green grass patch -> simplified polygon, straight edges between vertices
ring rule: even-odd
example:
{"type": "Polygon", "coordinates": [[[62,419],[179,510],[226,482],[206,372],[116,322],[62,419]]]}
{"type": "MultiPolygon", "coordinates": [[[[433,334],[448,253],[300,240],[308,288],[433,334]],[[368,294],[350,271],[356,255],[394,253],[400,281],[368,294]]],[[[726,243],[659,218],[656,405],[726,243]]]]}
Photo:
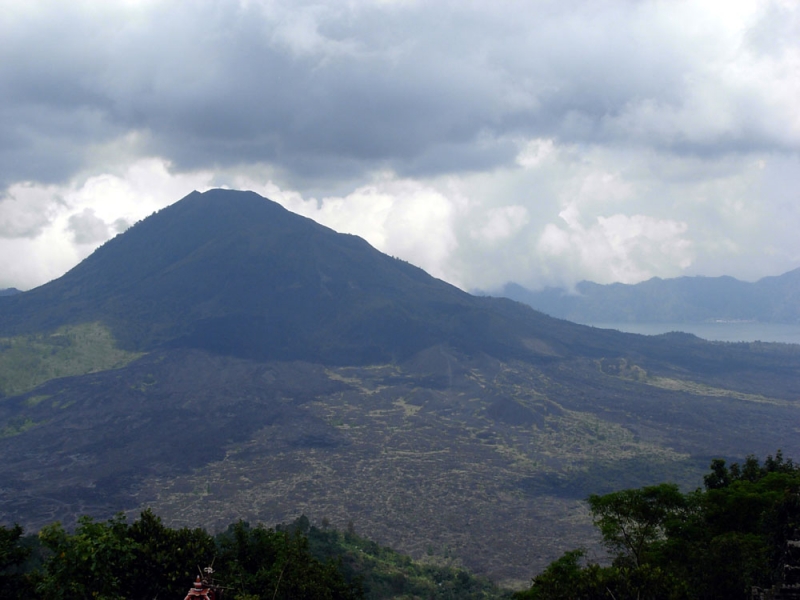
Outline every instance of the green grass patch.
{"type": "Polygon", "coordinates": [[[20,417],[13,420],[0,430],[0,439],[3,439],[21,434],[40,423],[38,423],[29,418],[20,417]]]}
{"type": "Polygon", "coordinates": [[[25,406],[33,407],[37,405],[43,401],[48,399],[52,396],[48,394],[44,394],[42,395],[36,395],[28,397],[25,401],[25,406]]]}
{"type": "MultiPolygon", "coordinates": [[[[118,349],[110,331],[100,323],[87,323],[81,325],[61,327],[54,332],[32,334],[0,339],[0,394],[7,396],[21,394],[55,378],[79,375],[122,367],[142,355],[118,349]]],[[[27,401],[37,403],[46,398],[36,396],[27,401]]]]}

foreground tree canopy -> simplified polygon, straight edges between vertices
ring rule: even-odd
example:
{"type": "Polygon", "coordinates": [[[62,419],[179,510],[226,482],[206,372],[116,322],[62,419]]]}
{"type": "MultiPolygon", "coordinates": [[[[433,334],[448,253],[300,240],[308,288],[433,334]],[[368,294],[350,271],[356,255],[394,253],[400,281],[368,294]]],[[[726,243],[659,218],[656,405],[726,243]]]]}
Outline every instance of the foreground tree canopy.
{"type": "Polygon", "coordinates": [[[198,567],[212,564],[232,581],[231,590],[225,597],[243,600],[306,598],[316,600],[350,600],[364,597],[359,581],[348,581],[335,561],[322,562],[311,555],[307,537],[295,529],[275,530],[240,522],[214,538],[202,529],[170,529],[150,511],[146,511],[131,525],[121,515],[106,522],[96,522],[87,517],[81,519],[74,533],[67,533],[59,523],[43,528],[33,551],[20,543],[21,528],[1,529],[0,546],[0,596],[3,600],[28,598],[117,600],[122,599],[183,598],[195,577],[198,567]]]}
{"type": "Polygon", "coordinates": [[[212,536],[202,529],[168,528],[149,509],[130,525],[122,515],[103,522],[83,517],[72,534],[57,523],[45,527],[37,536],[23,537],[22,527],[0,528],[0,600],[76,599],[121,600],[183,599],[201,568],[210,565],[220,577],[224,600],[271,600],[276,599],[335,600],[395,598],[413,598],[485,600],[510,596],[510,592],[500,590],[487,579],[478,577],[460,569],[414,563],[411,559],[357,535],[351,525],[346,533],[312,526],[305,516],[290,524],[273,528],[240,522],[230,525],[225,532],[212,536]]]}
{"type": "Polygon", "coordinates": [[[761,463],[752,455],[742,464],[726,465],[725,460],[713,460],[710,473],[704,477],[704,489],[684,494],[672,483],[591,496],[588,500],[596,524],[611,555],[611,564],[606,566],[586,561],[583,549],[567,552],[533,580],[531,588],[514,595],[518,600],[667,599],[731,600],[751,598],[754,590],[768,598],[782,586],[797,584],[793,541],[800,538],[800,467],[778,453],[761,463]]]}

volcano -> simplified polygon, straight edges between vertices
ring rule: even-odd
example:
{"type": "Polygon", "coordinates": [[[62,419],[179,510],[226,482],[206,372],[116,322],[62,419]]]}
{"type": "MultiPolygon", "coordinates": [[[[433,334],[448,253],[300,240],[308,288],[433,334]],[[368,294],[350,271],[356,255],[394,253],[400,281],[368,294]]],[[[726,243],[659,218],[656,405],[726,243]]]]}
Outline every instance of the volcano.
{"type": "Polygon", "coordinates": [[[523,582],[564,550],[596,543],[583,500],[587,494],[669,480],[695,487],[712,457],[740,458],[782,450],[786,456],[799,456],[800,346],[711,343],[683,333],[646,337],[587,327],[556,319],[510,300],[470,295],[406,262],[382,254],[357,236],[339,234],[251,192],[213,190],[193,193],[118,235],[65,275],[34,290],[0,298],[0,519],[35,529],[58,518],[69,525],[82,513],[100,517],[150,506],[170,524],[219,527],[241,518],[273,524],[304,515],[343,527],[349,522],[375,540],[416,556],[458,562],[505,582],[523,582]]]}

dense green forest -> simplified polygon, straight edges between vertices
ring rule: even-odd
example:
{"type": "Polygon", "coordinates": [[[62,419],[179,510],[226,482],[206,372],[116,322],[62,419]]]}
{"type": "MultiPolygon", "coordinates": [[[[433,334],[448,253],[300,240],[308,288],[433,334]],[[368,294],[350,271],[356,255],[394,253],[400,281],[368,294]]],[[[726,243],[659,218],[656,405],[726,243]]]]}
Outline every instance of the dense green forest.
{"type": "Polygon", "coordinates": [[[461,569],[420,563],[356,534],[351,526],[343,533],[329,528],[312,526],[305,516],[288,525],[271,528],[239,521],[214,537],[202,529],[168,528],[149,509],[130,525],[122,515],[101,523],[85,516],[72,534],[57,523],[46,527],[36,536],[24,536],[21,527],[0,527],[0,600],[70,599],[126,600],[183,599],[202,567],[212,565],[225,600],[335,600],[397,598],[463,599],[474,600],[510,597],[510,592],[500,590],[487,579],[477,577],[461,569]]]}
{"type": "Polygon", "coordinates": [[[513,595],[518,600],[586,600],[603,599],[626,600],[732,600],[750,598],[776,598],[780,588],[800,584],[797,556],[791,556],[800,550],[792,541],[800,539],[800,467],[778,453],[761,463],[752,455],[742,464],[728,464],[722,459],[713,460],[709,474],[704,477],[704,488],[684,494],[672,483],[591,496],[588,500],[595,523],[611,556],[610,565],[587,561],[585,551],[578,549],[566,553],[535,578],[530,589],[513,595]]]}
{"type": "Polygon", "coordinates": [[[778,453],[762,462],[751,456],[741,464],[715,459],[704,479],[704,488],[687,493],[670,483],[589,496],[588,503],[609,554],[609,561],[589,562],[583,549],[570,550],[533,579],[530,589],[512,594],[464,570],[420,563],[356,534],[351,525],[345,533],[326,527],[313,526],[305,516],[288,525],[271,528],[239,521],[213,537],[203,529],[169,528],[148,509],[131,524],[121,515],[101,523],[85,516],[71,534],[57,522],[42,529],[37,536],[24,536],[20,526],[0,527],[0,600],[47,599],[150,600],[154,598],[183,598],[202,566],[213,565],[226,600],[297,599],[317,600],[405,598],[473,600],[510,597],[520,600],[681,600],[742,599],[755,597],[770,598],[782,587],[800,584],[798,557],[800,533],[800,467],[778,453]]]}

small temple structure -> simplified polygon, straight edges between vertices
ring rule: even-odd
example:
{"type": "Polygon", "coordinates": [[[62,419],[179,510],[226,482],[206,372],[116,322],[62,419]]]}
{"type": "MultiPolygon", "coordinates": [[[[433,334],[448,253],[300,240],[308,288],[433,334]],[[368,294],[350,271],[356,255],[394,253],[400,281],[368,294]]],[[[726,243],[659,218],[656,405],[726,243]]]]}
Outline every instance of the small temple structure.
{"type": "Polygon", "coordinates": [[[187,594],[184,600],[200,599],[201,600],[216,600],[216,598],[213,590],[204,586],[200,576],[198,576],[192,587],[187,594]]]}
{"type": "Polygon", "coordinates": [[[212,567],[206,567],[203,571],[202,577],[198,575],[192,587],[183,600],[223,600],[223,595],[225,588],[215,582],[212,576],[214,572],[212,567]]]}

